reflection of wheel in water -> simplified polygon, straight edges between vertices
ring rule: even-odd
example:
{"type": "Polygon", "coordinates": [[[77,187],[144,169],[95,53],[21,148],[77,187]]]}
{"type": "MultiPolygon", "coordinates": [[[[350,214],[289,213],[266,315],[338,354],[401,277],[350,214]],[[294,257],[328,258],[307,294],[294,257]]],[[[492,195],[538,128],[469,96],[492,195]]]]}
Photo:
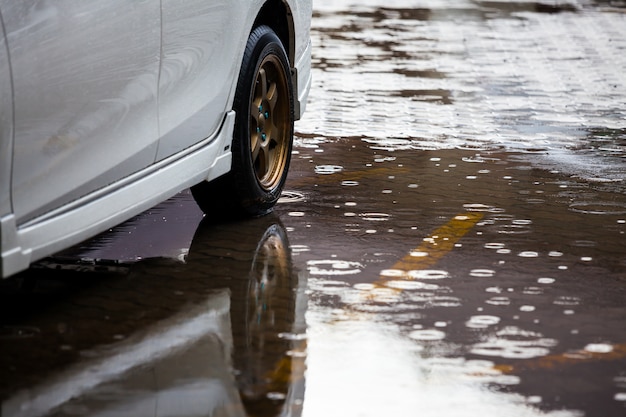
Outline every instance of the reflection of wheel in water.
{"type": "Polygon", "coordinates": [[[279,415],[285,406],[288,398],[293,376],[293,359],[294,341],[284,335],[293,333],[296,314],[296,288],[299,280],[292,267],[289,246],[285,230],[273,214],[260,218],[231,223],[203,225],[195,237],[188,259],[191,269],[209,276],[211,283],[220,288],[227,287],[231,290],[231,319],[233,338],[233,364],[241,398],[249,415],[279,415]]]}
{"type": "MultiPolygon", "coordinates": [[[[268,228],[259,243],[254,254],[246,293],[245,315],[242,321],[245,325],[245,344],[239,352],[243,354],[240,363],[235,363],[240,373],[237,377],[244,402],[248,408],[267,407],[266,401],[273,402],[279,401],[287,395],[291,373],[291,357],[286,354],[290,347],[289,341],[279,338],[281,333],[290,332],[294,318],[294,290],[291,285],[292,277],[291,260],[289,256],[289,247],[284,229],[276,223],[268,228]]],[[[233,316],[233,327],[239,318],[233,316]]],[[[235,349],[239,348],[236,340],[235,349]]],[[[239,356],[235,351],[235,359],[239,356]]]]}

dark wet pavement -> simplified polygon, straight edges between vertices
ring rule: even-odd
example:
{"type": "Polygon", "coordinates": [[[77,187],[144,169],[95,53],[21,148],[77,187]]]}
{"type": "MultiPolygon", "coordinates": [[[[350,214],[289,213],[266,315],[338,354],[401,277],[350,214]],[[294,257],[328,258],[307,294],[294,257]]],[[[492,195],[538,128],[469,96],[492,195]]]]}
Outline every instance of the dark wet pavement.
{"type": "Polygon", "coordinates": [[[205,221],[186,192],[103,235],[2,284],[0,387],[3,416],[197,416],[283,415],[326,416],[621,416],[626,414],[626,136],[626,15],[623,2],[480,2],[367,0],[360,2],[317,1],[314,6],[314,85],[305,118],[296,125],[298,133],[287,190],[272,216],[229,224],[205,221]]]}

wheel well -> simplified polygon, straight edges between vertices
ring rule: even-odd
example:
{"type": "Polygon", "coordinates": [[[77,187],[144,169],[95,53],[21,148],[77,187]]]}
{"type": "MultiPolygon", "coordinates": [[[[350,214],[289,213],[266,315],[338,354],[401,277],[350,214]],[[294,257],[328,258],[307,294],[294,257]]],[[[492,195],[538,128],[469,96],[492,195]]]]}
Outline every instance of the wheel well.
{"type": "Polygon", "coordinates": [[[273,29],[283,44],[289,59],[290,65],[294,66],[295,52],[293,22],[291,11],[286,3],[281,0],[267,0],[261,9],[253,25],[253,29],[262,25],[266,25],[273,29]]]}

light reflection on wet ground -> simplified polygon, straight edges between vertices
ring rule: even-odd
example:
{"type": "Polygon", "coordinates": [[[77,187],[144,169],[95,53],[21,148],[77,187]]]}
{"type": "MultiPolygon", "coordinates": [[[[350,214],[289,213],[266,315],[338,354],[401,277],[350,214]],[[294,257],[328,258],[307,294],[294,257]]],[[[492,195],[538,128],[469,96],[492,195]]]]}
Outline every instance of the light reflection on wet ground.
{"type": "MultiPolygon", "coordinates": [[[[626,197],[595,183],[588,183],[559,173],[540,170],[520,162],[513,154],[485,151],[441,150],[428,152],[396,153],[393,161],[371,153],[369,167],[349,167],[329,176],[307,177],[310,166],[298,163],[304,170],[299,180],[297,167],[292,178],[296,188],[309,190],[304,201],[281,204],[277,210],[290,226],[290,240],[300,245],[293,258],[297,265],[309,271],[310,302],[307,323],[309,327],[307,394],[316,412],[331,413],[337,403],[346,408],[360,404],[364,411],[397,407],[411,409],[426,400],[429,410],[449,415],[498,414],[494,410],[507,408],[507,415],[534,415],[563,408],[573,410],[563,415],[579,415],[578,409],[590,415],[619,415],[626,354],[623,301],[626,278],[626,197]],[[372,373],[368,379],[352,367],[339,368],[346,355],[372,373]],[[475,225],[459,238],[461,223],[478,214],[475,225]],[[452,403],[444,399],[461,388],[468,392],[452,403]],[[393,177],[385,168],[397,166],[401,173],[393,177]],[[412,390],[429,393],[423,397],[408,394],[412,390]],[[381,369],[405,369],[405,373],[397,371],[374,372],[381,369]],[[412,381],[406,392],[405,377],[412,381]],[[372,222],[368,213],[378,213],[372,222]],[[436,252],[444,246],[446,254],[436,252]]],[[[301,153],[308,165],[325,164],[353,151],[354,139],[325,144],[323,153],[301,153]]],[[[355,161],[368,161],[363,154],[355,161]]]]}
{"type": "Polygon", "coordinates": [[[362,2],[320,1],[316,3],[316,31],[314,39],[316,66],[311,115],[297,127],[302,132],[320,137],[362,137],[384,149],[433,149],[463,147],[488,149],[503,147],[532,153],[533,160],[569,168],[573,173],[593,178],[620,179],[625,150],[624,75],[626,64],[623,9],[594,7],[588,2],[493,2],[434,0],[410,7],[403,1],[370,0],[362,2]]]}
{"type": "Polygon", "coordinates": [[[617,416],[626,413],[626,199],[625,176],[626,20],[623,2],[430,1],[412,5],[400,0],[315,1],[313,27],[315,80],[305,118],[296,125],[298,133],[286,192],[271,217],[240,223],[206,224],[187,192],[63,255],[86,257],[78,274],[31,269],[20,281],[4,283],[0,373],[3,415],[233,415],[377,416],[381,415],[504,416],[617,416]]]}

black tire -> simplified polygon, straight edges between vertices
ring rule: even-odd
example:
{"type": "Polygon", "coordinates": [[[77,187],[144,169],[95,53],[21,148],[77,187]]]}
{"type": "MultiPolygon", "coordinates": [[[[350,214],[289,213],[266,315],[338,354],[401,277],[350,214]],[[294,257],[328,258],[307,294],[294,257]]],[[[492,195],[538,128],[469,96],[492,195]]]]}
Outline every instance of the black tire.
{"type": "Polygon", "coordinates": [[[233,108],[237,112],[232,147],[232,168],[229,173],[209,183],[205,182],[192,187],[191,191],[200,208],[206,213],[233,216],[260,216],[270,212],[280,196],[286,180],[292,150],[294,115],[294,97],[289,63],[282,42],[269,26],[260,26],[254,30],[248,38],[236,89],[233,108]]]}

